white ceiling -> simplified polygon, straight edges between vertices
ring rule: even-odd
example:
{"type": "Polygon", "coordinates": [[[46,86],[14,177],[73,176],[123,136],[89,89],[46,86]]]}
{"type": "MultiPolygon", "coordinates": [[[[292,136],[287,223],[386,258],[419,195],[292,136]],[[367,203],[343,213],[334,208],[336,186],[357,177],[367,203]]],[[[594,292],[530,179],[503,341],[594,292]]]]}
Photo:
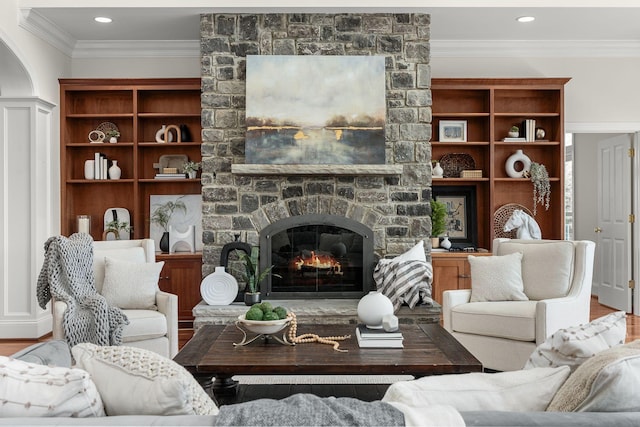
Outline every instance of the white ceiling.
{"type": "MultiPolygon", "coordinates": [[[[271,8],[215,7],[165,7],[170,1],[155,1],[164,7],[124,7],[121,1],[102,2],[94,0],[90,3],[116,4],[116,6],[96,6],[86,7],[87,1],[76,7],[69,5],[81,2],[31,0],[23,0],[18,2],[21,9],[21,25],[73,56],[102,56],[98,51],[114,47],[121,51],[128,46],[158,50],[189,46],[195,49],[199,38],[199,17],[200,13],[330,12],[418,12],[431,14],[431,42],[436,54],[442,49],[491,43],[495,48],[524,49],[534,44],[541,49],[551,49],[559,44],[569,51],[574,48],[595,52],[599,49],[604,53],[617,51],[622,47],[627,55],[640,56],[640,0],[583,1],[579,3],[599,6],[608,5],[617,7],[374,7],[271,8]],[[113,18],[112,24],[98,24],[93,19],[97,14],[113,18]],[[537,19],[530,23],[517,23],[515,17],[532,14],[537,19]],[[64,7],[51,7],[61,3],[64,7]]],[[[505,4],[505,1],[485,1],[484,4],[505,4]]],[[[145,2],[132,0],[127,3],[134,6],[145,2]]],[[[197,1],[182,0],[182,4],[202,3],[197,1]]],[[[513,0],[509,4],[536,3],[513,0]]],[[[453,0],[446,4],[465,3],[453,0]]],[[[538,0],[537,4],[549,3],[538,0]]]]}

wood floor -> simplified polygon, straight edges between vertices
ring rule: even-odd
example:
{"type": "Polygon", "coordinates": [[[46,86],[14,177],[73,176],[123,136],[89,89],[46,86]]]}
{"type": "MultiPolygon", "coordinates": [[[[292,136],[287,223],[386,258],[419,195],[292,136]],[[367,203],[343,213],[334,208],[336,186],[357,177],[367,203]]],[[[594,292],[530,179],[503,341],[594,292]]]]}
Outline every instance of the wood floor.
{"type": "MultiPolygon", "coordinates": [[[[38,340],[34,339],[16,340],[12,340],[0,339],[0,355],[8,356],[30,345],[40,341],[45,341],[51,339],[49,335],[38,340]]],[[[627,342],[640,339],[640,316],[627,315],[627,342]]],[[[615,310],[599,304],[596,297],[591,299],[591,319],[597,318],[615,311],[615,310]]],[[[179,329],[179,346],[181,347],[192,337],[193,331],[190,329],[179,329]]]]}

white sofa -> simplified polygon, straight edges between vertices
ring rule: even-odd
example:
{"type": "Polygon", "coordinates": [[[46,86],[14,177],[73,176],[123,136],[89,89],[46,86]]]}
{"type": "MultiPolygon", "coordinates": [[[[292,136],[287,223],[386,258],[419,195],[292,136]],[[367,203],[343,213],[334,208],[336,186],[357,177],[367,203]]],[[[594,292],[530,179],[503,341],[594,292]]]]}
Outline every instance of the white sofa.
{"type": "Polygon", "coordinates": [[[523,253],[522,264],[522,280],[528,301],[504,301],[470,302],[471,290],[456,290],[443,292],[443,326],[481,362],[485,368],[502,371],[521,370],[534,349],[555,331],[571,326],[589,322],[589,318],[595,243],[590,241],[530,240],[496,239],[493,243],[493,256],[499,256],[519,252],[523,253]]]}
{"type": "MultiPolygon", "coordinates": [[[[156,302],[157,310],[141,309],[123,309],[130,322],[123,330],[123,345],[147,349],[172,359],[178,351],[178,296],[160,290],[156,294],[156,302]]],[[[105,257],[109,257],[117,260],[133,262],[137,261],[151,263],[155,263],[155,245],[153,239],[96,241],[93,244],[94,254],[93,266],[96,290],[101,294],[105,275],[105,257]]],[[[52,305],[53,323],[53,338],[64,340],[63,315],[67,307],[66,303],[59,301],[54,301],[52,305]]]]}

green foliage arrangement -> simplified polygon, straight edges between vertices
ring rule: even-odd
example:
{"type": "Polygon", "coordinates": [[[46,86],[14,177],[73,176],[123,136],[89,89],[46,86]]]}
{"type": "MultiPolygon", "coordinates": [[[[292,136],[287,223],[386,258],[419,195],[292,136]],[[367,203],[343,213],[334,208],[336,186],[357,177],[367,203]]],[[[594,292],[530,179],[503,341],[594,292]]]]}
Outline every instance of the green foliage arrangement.
{"type": "Polygon", "coordinates": [[[180,199],[185,196],[182,196],[174,201],[169,201],[163,204],[159,205],[154,205],[158,207],[153,211],[150,220],[151,222],[156,224],[163,228],[164,231],[168,231],[169,223],[175,211],[181,211],[187,214],[187,208],[184,202],[180,199]]]}
{"type": "Polygon", "coordinates": [[[550,199],[551,187],[548,173],[545,166],[536,162],[532,162],[528,174],[530,179],[533,184],[533,203],[534,201],[533,211],[534,217],[537,212],[537,205],[540,204],[545,206],[545,210],[548,210],[550,206],[550,199]]]}
{"type": "Polygon", "coordinates": [[[432,199],[430,203],[431,205],[431,220],[432,224],[431,237],[437,237],[445,233],[446,230],[445,225],[446,216],[447,214],[446,205],[442,202],[432,199]]]}
{"type": "MultiPolygon", "coordinates": [[[[243,278],[247,284],[250,293],[254,293],[258,292],[260,283],[264,280],[271,271],[273,267],[273,265],[260,272],[258,263],[259,251],[259,247],[252,247],[251,256],[241,251],[240,252],[236,251],[243,262],[245,266],[245,274],[243,274],[243,278]]],[[[274,274],[277,278],[282,276],[274,274]]]]}

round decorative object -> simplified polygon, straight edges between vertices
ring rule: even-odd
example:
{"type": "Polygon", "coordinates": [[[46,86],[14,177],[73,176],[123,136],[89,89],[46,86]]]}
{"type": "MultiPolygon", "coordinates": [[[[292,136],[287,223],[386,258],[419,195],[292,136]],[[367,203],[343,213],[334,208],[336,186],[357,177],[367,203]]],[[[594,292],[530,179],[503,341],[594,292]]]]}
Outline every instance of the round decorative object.
{"type": "Polygon", "coordinates": [[[436,162],[436,163],[432,170],[432,177],[435,178],[442,178],[443,176],[444,171],[440,164],[440,162],[436,162]]]}
{"type": "Polygon", "coordinates": [[[205,277],[201,283],[200,290],[203,300],[210,305],[227,305],[234,301],[238,293],[238,285],[236,279],[230,274],[225,271],[225,267],[221,266],[217,266],[214,272],[205,277]]]}
{"type": "Polygon", "coordinates": [[[173,135],[170,131],[168,134],[168,141],[165,141],[164,138],[165,131],[167,126],[166,125],[162,125],[162,126],[156,133],[155,138],[156,142],[160,143],[171,142],[173,141],[173,135]]]}
{"type": "Polygon", "coordinates": [[[93,130],[88,134],[88,138],[91,143],[101,143],[104,141],[105,137],[105,133],[101,131],[97,130],[93,130]]]}
{"type": "Polygon", "coordinates": [[[117,160],[113,160],[112,162],[112,166],[108,169],[108,173],[109,179],[115,180],[120,179],[121,175],[121,169],[117,164],[117,160]]]}
{"type": "Polygon", "coordinates": [[[535,135],[536,139],[540,140],[545,138],[546,133],[544,129],[542,128],[536,128],[536,133],[535,135]]]}
{"type": "Polygon", "coordinates": [[[509,177],[514,178],[522,178],[524,175],[524,173],[529,171],[531,166],[531,160],[527,155],[523,153],[523,150],[519,149],[507,159],[505,165],[506,172],[509,177]],[[517,164],[522,164],[522,169],[518,170],[516,168],[517,164]]]}
{"type": "Polygon", "coordinates": [[[115,131],[119,133],[119,129],[118,128],[114,123],[110,122],[103,122],[95,129],[102,132],[106,135],[110,131],[115,131]]]}
{"type": "Polygon", "coordinates": [[[459,178],[462,170],[475,169],[475,162],[472,156],[466,153],[450,153],[441,157],[440,164],[443,169],[443,178],[459,178]]]}
{"type": "Polygon", "coordinates": [[[513,230],[509,232],[504,232],[504,226],[515,210],[522,210],[531,216],[533,216],[532,212],[525,206],[515,203],[509,203],[498,208],[494,214],[493,227],[495,238],[510,238],[515,239],[516,237],[517,230],[513,230]]]}
{"type": "Polygon", "coordinates": [[[382,329],[383,316],[394,313],[394,308],[391,300],[380,292],[376,291],[370,291],[369,293],[360,299],[357,308],[357,313],[360,320],[362,322],[369,328],[374,329],[382,329]]]}
{"type": "Polygon", "coordinates": [[[441,247],[447,250],[451,248],[452,244],[448,236],[444,236],[441,242],[440,243],[440,247],[441,247]]]}
{"type": "Polygon", "coordinates": [[[286,327],[292,319],[290,315],[283,319],[265,321],[251,320],[245,320],[245,314],[238,316],[238,321],[242,326],[248,330],[257,334],[274,334],[280,331],[286,327]]]}
{"type": "Polygon", "coordinates": [[[519,132],[517,131],[509,131],[508,134],[508,136],[512,138],[516,138],[519,137],[519,132]]]}
{"type": "Polygon", "coordinates": [[[117,138],[113,136],[111,138],[110,136],[109,142],[112,143],[117,143],[117,138]]]}

